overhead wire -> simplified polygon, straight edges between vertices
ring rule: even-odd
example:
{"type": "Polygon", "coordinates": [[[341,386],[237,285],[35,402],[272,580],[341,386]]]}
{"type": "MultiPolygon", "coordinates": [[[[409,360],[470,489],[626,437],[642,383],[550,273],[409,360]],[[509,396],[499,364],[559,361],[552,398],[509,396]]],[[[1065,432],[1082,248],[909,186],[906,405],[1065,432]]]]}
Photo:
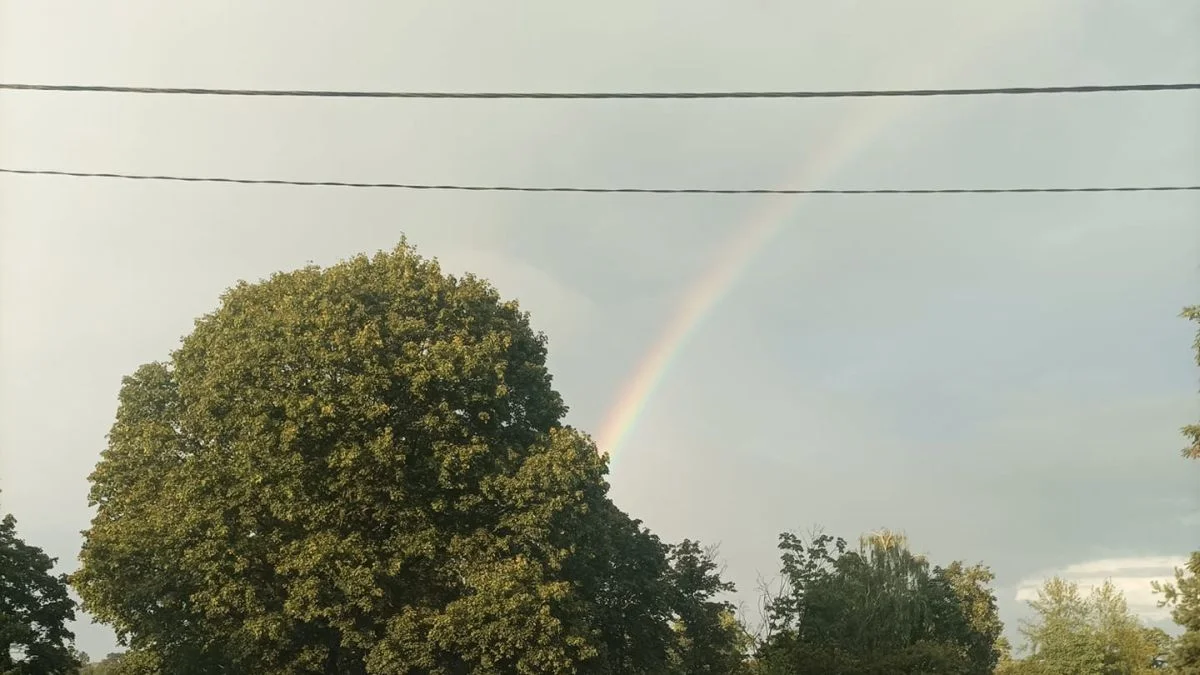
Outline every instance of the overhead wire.
{"type": "MultiPolygon", "coordinates": [[[[0,83],[0,90],[222,96],[441,99],[670,99],[845,98],[1058,94],[1200,90],[1200,83],[1049,86],[939,89],[796,91],[624,92],[446,92],[259,89],[227,89],[55,84],[0,83]]],[[[27,175],[179,182],[442,191],[553,193],[687,194],[742,195],[764,194],[785,195],[882,195],[1152,192],[1197,191],[1200,185],[1145,185],[1058,187],[936,188],[874,188],[852,189],[606,187],[444,184],[241,178],[214,176],[193,176],[69,171],[63,170],[0,168],[0,173],[27,175]]]]}
{"type": "Polygon", "coordinates": [[[354,98],[395,99],[801,99],[958,96],[1056,94],[1080,94],[1114,92],[1148,92],[1200,90],[1200,83],[1169,83],[1014,87],[868,90],[722,91],[674,91],[547,92],[425,91],[382,91],[262,89],[122,86],[72,84],[0,83],[0,90],[56,92],[223,96],[354,98]]]}
{"type": "Polygon", "coordinates": [[[1056,187],[950,188],[875,188],[853,189],[725,188],[676,188],[491,185],[335,181],[325,180],[259,179],[246,178],[65,171],[57,170],[0,168],[0,173],[24,175],[200,183],[210,183],[410,190],[419,191],[565,193],[672,194],[751,195],[898,195],[1063,193],[1154,192],[1200,191],[1200,185],[1134,185],[1112,186],[1056,187]]]}

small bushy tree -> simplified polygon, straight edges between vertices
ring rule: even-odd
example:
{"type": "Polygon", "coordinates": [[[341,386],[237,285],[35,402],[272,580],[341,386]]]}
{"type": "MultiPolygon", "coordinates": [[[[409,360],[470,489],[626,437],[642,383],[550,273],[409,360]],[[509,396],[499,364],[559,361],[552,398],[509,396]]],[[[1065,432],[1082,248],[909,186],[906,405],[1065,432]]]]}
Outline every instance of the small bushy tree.
{"type": "Polygon", "coordinates": [[[1012,664],[1006,672],[1017,673],[1062,673],[1068,675],[1133,675],[1151,672],[1158,668],[1163,636],[1145,626],[1129,609],[1122,593],[1109,581],[1093,589],[1089,595],[1083,595],[1076,583],[1055,577],[1045,581],[1036,598],[1028,604],[1035,611],[1035,618],[1022,626],[1021,631],[1028,642],[1028,656],[1012,664]]]}
{"type": "Polygon", "coordinates": [[[28,544],[18,536],[15,517],[9,514],[0,519],[0,673],[7,675],[55,675],[73,673],[80,665],[73,647],[73,634],[65,626],[75,618],[75,603],[69,598],[65,576],[52,574],[56,561],[39,548],[28,544]]]}

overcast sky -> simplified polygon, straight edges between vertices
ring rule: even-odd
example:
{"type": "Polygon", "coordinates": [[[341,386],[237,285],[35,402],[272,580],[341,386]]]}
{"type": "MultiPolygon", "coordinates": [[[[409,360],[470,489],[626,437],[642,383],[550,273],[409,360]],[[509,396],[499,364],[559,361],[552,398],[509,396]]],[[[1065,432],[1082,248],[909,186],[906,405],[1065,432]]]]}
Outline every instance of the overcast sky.
{"type": "MultiPolygon", "coordinates": [[[[882,525],[902,530],[936,561],[983,561],[993,567],[1004,619],[1013,625],[1034,584],[1052,572],[1086,581],[1114,576],[1139,611],[1158,619],[1147,584],[1200,541],[1200,465],[1179,459],[1179,427],[1200,416],[1190,326],[1176,315],[1200,299],[1200,194],[794,197],[415,193],[317,188],[159,183],[4,175],[0,181],[0,487],[23,536],[75,570],[80,535],[89,522],[86,478],[104,445],[121,376],[166,354],[234,281],[393,246],[402,235],[453,272],[475,271],[521,302],[550,337],[551,367],[576,425],[597,433],[641,363],[691,297],[752,232],[770,232],[687,335],[612,460],[613,496],[663,537],[717,541],[754,619],[755,579],[776,572],[775,535],[816,525],[849,538],[882,525]]],[[[23,2],[0,0],[0,81],[160,86],[503,91],[828,89],[1017,86],[1178,82],[1200,80],[1200,2],[1166,1],[864,2],[607,0],[590,8],[567,2],[23,2]]],[[[1200,92],[927,99],[667,101],[380,101],[0,92],[0,167],[321,180],[678,187],[971,187],[1200,183],[1200,92]]],[[[79,624],[79,647],[99,657],[114,647],[107,628],[79,624]]]]}

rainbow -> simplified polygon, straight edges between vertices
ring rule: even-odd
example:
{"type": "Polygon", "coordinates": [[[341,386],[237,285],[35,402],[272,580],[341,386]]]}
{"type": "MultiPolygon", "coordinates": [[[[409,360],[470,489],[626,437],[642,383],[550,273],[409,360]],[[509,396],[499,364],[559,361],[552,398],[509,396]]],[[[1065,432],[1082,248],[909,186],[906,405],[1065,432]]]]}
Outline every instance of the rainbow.
{"type": "MultiPolygon", "coordinates": [[[[730,293],[751,262],[782,231],[792,215],[804,201],[804,197],[774,196],[769,199],[767,205],[754,213],[721,250],[723,255],[712,268],[707,270],[686,294],[680,306],[619,391],[616,401],[602,422],[596,441],[598,449],[612,457],[616,455],[636,425],[648,402],[690,337],[719,303],[730,293]]],[[[785,185],[800,187],[811,187],[818,178],[831,176],[861,152],[885,125],[891,115],[877,112],[887,106],[880,106],[873,115],[860,113],[842,118],[839,124],[817,147],[785,185]]]]}
{"type": "MultiPolygon", "coordinates": [[[[679,308],[624,383],[601,423],[596,439],[598,449],[612,458],[620,451],[646,409],[649,401],[692,334],[733,289],[752,261],[781,231],[807,201],[804,196],[771,196],[765,206],[751,215],[721,250],[723,255],[689,290],[679,308]]],[[[858,101],[803,161],[796,173],[783,183],[786,188],[818,188],[818,182],[833,177],[866,149],[883,132],[922,108],[917,101],[901,99],[896,101],[858,101]]],[[[941,72],[929,73],[934,81],[963,71],[991,48],[997,40],[1013,33],[1020,23],[1034,19],[1048,20],[1052,18],[1027,11],[1010,14],[1007,21],[992,22],[985,35],[961,36],[957,58],[946,58],[955,51],[955,45],[940,44],[943,54],[931,55],[930,64],[941,72]]],[[[1031,4],[1028,9],[1032,10],[1040,6],[1031,4]]]]}

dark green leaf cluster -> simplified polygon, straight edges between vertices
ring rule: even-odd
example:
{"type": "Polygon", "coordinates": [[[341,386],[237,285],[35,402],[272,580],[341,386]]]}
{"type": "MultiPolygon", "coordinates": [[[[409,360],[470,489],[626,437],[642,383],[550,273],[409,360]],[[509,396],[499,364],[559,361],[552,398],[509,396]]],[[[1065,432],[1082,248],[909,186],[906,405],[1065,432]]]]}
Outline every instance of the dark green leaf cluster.
{"type": "Polygon", "coordinates": [[[52,573],[56,561],[48,556],[39,548],[26,544],[16,533],[16,519],[7,514],[0,522],[0,673],[7,675],[56,675],[74,672],[78,664],[72,645],[73,635],[65,625],[75,618],[75,605],[68,595],[66,577],[52,573]]]}
{"type": "Polygon", "coordinates": [[[695,541],[686,540],[669,548],[668,587],[674,607],[673,638],[670,653],[670,673],[681,675],[734,675],[745,672],[747,655],[751,647],[751,638],[737,618],[734,607],[728,602],[717,600],[720,595],[734,591],[734,584],[722,580],[713,549],[705,549],[695,541]]]}
{"type": "Polygon", "coordinates": [[[821,534],[806,541],[793,534],[781,534],[782,589],[767,602],[769,632],[756,657],[762,674],[950,673],[991,673],[999,656],[995,645],[1001,629],[992,592],[987,587],[993,576],[984,568],[955,563],[946,568],[931,567],[924,558],[912,553],[901,535],[884,532],[862,538],[858,550],[849,550],[846,540],[821,534]]]}

